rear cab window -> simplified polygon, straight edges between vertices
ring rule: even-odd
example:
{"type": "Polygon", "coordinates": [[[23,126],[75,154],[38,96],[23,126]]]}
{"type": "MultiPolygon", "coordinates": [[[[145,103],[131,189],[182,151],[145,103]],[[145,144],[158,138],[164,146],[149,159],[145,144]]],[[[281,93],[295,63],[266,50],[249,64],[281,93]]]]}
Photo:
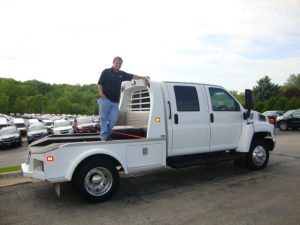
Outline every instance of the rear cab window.
{"type": "Polygon", "coordinates": [[[174,89],[176,101],[177,111],[184,111],[182,112],[191,111],[200,111],[199,101],[197,92],[196,87],[192,86],[174,86],[174,89]]]}

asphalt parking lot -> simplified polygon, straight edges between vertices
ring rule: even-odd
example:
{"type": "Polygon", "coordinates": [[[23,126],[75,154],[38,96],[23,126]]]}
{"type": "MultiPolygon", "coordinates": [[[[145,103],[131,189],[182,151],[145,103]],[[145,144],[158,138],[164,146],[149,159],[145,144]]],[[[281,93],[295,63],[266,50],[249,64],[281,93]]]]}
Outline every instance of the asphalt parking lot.
{"type": "Polygon", "coordinates": [[[0,224],[84,224],[88,225],[99,224],[209,224],[300,224],[300,147],[299,140],[300,130],[296,131],[277,132],[277,144],[275,150],[271,153],[268,167],[262,171],[249,171],[243,168],[236,168],[229,162],[206,166],[202,166],[179,170],[168,169],[154,171],[140,175],[122,176],[119,189],[114,198],[107,202],[100,204],[90,204],[79,198],[69,183],[62,185],[62,198],[56,197],[52,184],[46,182],[28,183],[4,187],[0,188],[0,224]]]}

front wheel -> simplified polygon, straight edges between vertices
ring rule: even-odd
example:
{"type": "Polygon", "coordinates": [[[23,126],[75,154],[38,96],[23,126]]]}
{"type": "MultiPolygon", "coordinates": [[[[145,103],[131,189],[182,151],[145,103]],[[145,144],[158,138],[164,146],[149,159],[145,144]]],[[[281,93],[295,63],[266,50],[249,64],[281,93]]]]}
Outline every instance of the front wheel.
{"type": "Polygon", "coordinates": [[[94,160],[86,162],[79,170],[75,176],[73,181],[76,189],[79,194],[85,199],[90,202],[97,203],[105,201],[112,197],[116,191],[118,187],[119,183],[119,175],[113,163],[109,161],[101,159],[94,159],[94,160]]]}
{"type": "Polygon", "coordinates": [[[255,140],[251,145],[250,151],[248,152],[247,159],[247,165],[249,169],[254,170],[260,170],[266,167],[267,164],[269,159],[269,151],[265,142],[266,141],[260,140],[255,140]]]}
{"type": "Polygon", "coordinates": [[[288,129],[287,122],[283,121],[279,122],[278,126],[281,131],[286,131],[288,129]]]}

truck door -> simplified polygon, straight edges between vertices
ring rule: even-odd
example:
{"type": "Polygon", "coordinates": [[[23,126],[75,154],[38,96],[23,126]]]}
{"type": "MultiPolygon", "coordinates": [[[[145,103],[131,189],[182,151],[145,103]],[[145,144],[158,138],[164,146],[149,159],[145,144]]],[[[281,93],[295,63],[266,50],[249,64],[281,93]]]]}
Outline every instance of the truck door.
{"type": "Polygon", "coordinates": [[[166,83],[167,87],[165,93],[167,100],[166,104],[168,125],[168,141],[169,155],[191,154],[209,151],[210,131],[209,117],[207,103],[205,100],[205,91],[202,85],[192,84],[170,83],[166,83]]]}
{"type": "Polygon", "coordinates": [[[241,134],[242,126],[243,114],[239,103],[225,90],[219,87],[210,86],[206,86],[206,93],[208,97],[209,101],[210,121],[211,132],[210,147],[210,151],[216,151],[223,150],[234,149],[238,146],[238,142],[241,134]]]}

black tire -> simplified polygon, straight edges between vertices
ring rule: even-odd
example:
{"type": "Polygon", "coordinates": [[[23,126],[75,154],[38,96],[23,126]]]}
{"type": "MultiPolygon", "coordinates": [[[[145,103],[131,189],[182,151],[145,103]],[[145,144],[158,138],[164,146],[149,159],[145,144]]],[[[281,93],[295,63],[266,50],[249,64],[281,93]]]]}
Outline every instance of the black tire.
{"type": "Polygon", "coordinates": [[[22,138],[20,138],[19,141],[18,146],[22,146],[22,138]]]}
{"type": "Polygon", "coordinates": [[[117,190],[119,185],[119,174],[116,169],[114,163],[108,160],[100,159],[94,159],[87,162],[79,168],[75,175],[73,179],[73,183],[76,190],[84,199],[90,202],[95,203],[103,202],[111,198],[117,190]]]}
{"type": "Polygon", "coordinates": [[[246,164],[249,169],[254,170],[260,170],[265,168],[268,162],[269,158],[269,150],[267,149],[267,145],[265,141],[260,139],[256,140],[255,139],[251,145],[250,150],[247,155],[247,159],[246,164]]]}
{"type": "Polygon", "coordinates": [[[287,122],[285,121],[280,121],[278,124],[279,129],[282,131],[286,131],[288,129],[287,122]]]}

